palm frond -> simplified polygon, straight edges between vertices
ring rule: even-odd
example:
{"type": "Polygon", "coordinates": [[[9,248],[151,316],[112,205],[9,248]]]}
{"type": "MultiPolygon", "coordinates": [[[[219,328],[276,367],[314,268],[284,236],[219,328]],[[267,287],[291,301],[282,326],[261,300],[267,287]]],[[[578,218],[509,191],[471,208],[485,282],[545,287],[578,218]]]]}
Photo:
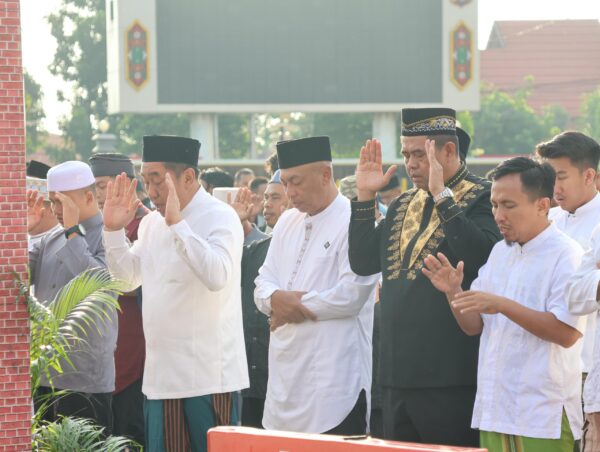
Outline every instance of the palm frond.
{"type": "Polygon", "coordinates": [[[69,354],[74,345],[85,341],[85,337],[91,327],[99,328],[101,323],[114,320],[116,310],[119,308],[117,297],[122,291],[124,284],[113,278],[107,270],[98,268],[85,271],[71,280],[56,296],[50,303],[42,303],[27,294],[28,288],[17,278],[21,295],[25,296],[31,323],[31,341],[30,354],[31,358],[32,392],[34,396],[43,376],[52,386],[52,374],[62,374],[65,366],[73,367],[69,354]]]}
{"type": "Polygon", "coordinates": [[[122,293],[125,287],[124,283],[113,278],[107,270],[102,268],[95,268],[86,270],[74,278],[64,287],[59,291],[55,298],[50,304],[50,308],[55,318],[60,322],[64,321],[73,310],[77,306],[84,301],[97,300],[107,307],[118,309],[119,306],[116,297],[122,293]]]}
{"type": "Polygon", "coordinates": [[[76,452],[122,452],[139,445],[127,438],[114,436],[105,437],[103,428],[86,419],[63,417],[58,422],[42,424],[40,428],[34,434],[33,451],[56,452],[61,452],[65,451],[76,452]]]}

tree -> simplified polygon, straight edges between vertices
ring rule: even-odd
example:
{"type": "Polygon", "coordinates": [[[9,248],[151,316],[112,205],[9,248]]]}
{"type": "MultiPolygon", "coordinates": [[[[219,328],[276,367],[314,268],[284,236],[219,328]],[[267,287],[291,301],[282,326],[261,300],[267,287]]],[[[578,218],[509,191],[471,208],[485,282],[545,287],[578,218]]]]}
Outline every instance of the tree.
{"type": "Polygon", "coordinates": [[[584,132],[596,140],[600,142],[600,86],[594,91],[586,96],[583,102],[582,107],[581,125],[584,132]]]}
{"type": "MultiPolygon", "coordinates": [[[[107,117],[107,66],[106,41],[105,0],[62,0],[60,8],[48,17],[52,34],[57,42],[57,48],[50,70],[53,75],[59,76],[72,85],[72,93],[59,93],[59,100],[67,100],[72,104],[70,116],[62,119],[60,127],[68,142],[68,149],[49,149],[49,153],[57,162],[77,157],[85,160],[90,156],[95,144],[92,140],[98,122],[107,117]]],[[[189,124],[185,115],[167,114],[142,115],[138,114],[126,114],[109,117],[113,131],[120,136],[119,150],[124,153],[140,152],[141,144],[141,136],[149,134],[168,134],[189,135],[189,124]]]]}
{"type": "Polygon", "coordinates": [[[364,142],[372,137],[372,127],[373,115],[370,113],[338,113],[328,114],[318,113],[314,115],[314,134],[318,136],[321,135],[326,135],[330,136],[333,156],[339,158],[359,158],[360,148],[364,142]]]}
{"type": "Polygon", "coordinates": [[[59,100],[68,99],[72,104],[71,117],[61,120],[60,127],[70,145],[75,152],[85,159],[89,156],[94,145],[91,138],[93,134],[93,125],[107,115],[107,105],[106,82],[107,78],[106,59],[106,41],[105,0],[62,0],[61,5],[56,12],[49,15],[48,20],[51,26],[51,32],[57,43],[57,49],[50,67],[51,73],[64,79],[72,85],[73,89],[71,94],[59,93],[59,100]]]}
{"type": "Polygon", "coordinates": [[[133,114],[111,116],[112,130],[119,134],[120,140],[118,146],[118,150],[127,155],[136,153],[141,155],[142,143],[142,139],[144,135],[156,135],[160,134],[186,136],[189,134],[189,122],[187,116],[183,114],[151,114],[147,115],[133,114]]]}
{"type": "Polygon", "coordinates": [[[25,101],[26,121],[26,150],[28,155],[37,151],[43,142],[43,130],[40,122],[46,117],[43,108],[43,94],[40,83],[39,85],[32,76],[25,71],[24,74],[25,101]]]}
{"type": "Polygon", "coordinates": [[[251,114],[222,114],[218,116],[219,144],[219,153],[221,158],[235,158],[239,159],[247,157],[251,144],[250,122],[251,118],[251,114]]]}
{"type": "Polygon", "coordinates": [[[521,90],[517,91],[514,95],[494,89],[482,97],[480,111],[471,113],[473,124],[473,142],[471,149],[480,148],[484,150],[486,154],[525,154],[533,152],[537,143],[550,138],[567,125],[569,118],[568,114],[562,107],[555,105],[547,107],[538,115],[526,101],[531,93],[531,79],[529,79],[521,90]]]}

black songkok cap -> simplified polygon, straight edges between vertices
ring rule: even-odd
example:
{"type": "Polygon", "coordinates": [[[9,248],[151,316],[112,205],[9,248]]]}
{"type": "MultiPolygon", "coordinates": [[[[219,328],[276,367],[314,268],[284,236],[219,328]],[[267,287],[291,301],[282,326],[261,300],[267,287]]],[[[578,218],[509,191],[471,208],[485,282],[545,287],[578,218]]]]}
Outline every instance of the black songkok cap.
{"type": "Polygon", "coordinates": [[[33,177],[41,179],[47,179],[47,174],[51,167],[41,162],[34,160],[32,160],[27,163],[26,176],[33,177]]]}
{"type": "Polygon", "coordinates": [[[142,162],[157,162],[180,163],[188,165],[191,167],[197,167],[198,163],[200,144],[198,140],[183,137],[173,136],[161,136],[156,135],[152,136],[143,136],[143,153],[142,162]]]}
{"type": "Polygon", "coordinates": [[[379,192],[383,192],[394,189],[395,188],[399,186],[400,186],[400,181],[397,175],[394,174],[387,185],[380,189],[379,192]]]}
{"type": "Polygon", "coordinates": [[[456,135],[456,114],[455,110],[448,108],[408,108],[402,110],[402,136],[423,136],[446,135],[456,135]]]}
{"type": "Polygon", "coordinates": [[[134,168],[131,159],[124,155],[116,153],[96,153],[88,160],[94,177],[110,176],[108,177],[116,176],[124,172],[131,179],[135,178],[134,168]]]}
{"type": "Polygon", "coordinates": [[[277,143],[277,154],[280,169],[284,169],[298,166],[310,163],[322,161],[332,161],[330,142],[327,136],[315,137],[303,138],[295,140],[282,141],[277,143]]]}
{"type": "Polygon", "coordinates": [[[469,148],[471,141],[471,139],[467,132],[461,128],[457,126],[456,129],[456,135],[458,139],[459,153],[461,161],[465,161],[468,153],[469,148]]]}

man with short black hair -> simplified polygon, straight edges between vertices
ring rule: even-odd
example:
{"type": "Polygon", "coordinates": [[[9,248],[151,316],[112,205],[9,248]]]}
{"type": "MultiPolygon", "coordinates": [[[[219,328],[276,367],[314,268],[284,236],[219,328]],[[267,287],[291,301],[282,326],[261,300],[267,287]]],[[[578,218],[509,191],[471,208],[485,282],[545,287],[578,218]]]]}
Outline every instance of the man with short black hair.
{"type": "Polygon", "coordinates": [[[285,191],[285,187],[282,185],[280,177],[280,170],[277,170],[272,177],[264,193],[263,208],[264,216],[267,227],[266,232],[271,233],[280,216],[289,208],[289,200],[285,191]]]}
{"type": "Polygon", "coordinates": [[[266,226],[265,220],[263,214],[263,199],[269,180],[264,177],[255,177],[250,183],[249,187],[252,193],[252,203],[254,207],[250,220],[256,225],[259,230],[264,231],[266,226]]]}
{"type": "Polygon", "coordinates": [[[243,234],[239,218],[230,206],[209,195],[200,185],[195,173],[201,144],[197,140],[171,136],[144,136],[142,173],[150,198],[158,209],[142,218],[138,239],[131,247],[127,240],[124,228],[131,221],[138,203],[135,192],[135,183],[121,174],[109,187],[104,209],[105,226],[104,235],[110,272],[128,283],[131,290],[142,284],[143,298],[143,322],[146,341],[146,357],[142,390],[145,395],[146,444],[148,451],[179,450],[206,451],[206,433],[212,426],[235,424],[238,416],[233,398],[235,392],[248,386],[248,377],[244,346],[240,293],[240,268],[243,234]],[[177,175],[177,167],[184,169],[177,175]]]}
{"type": "Polygon", "coordinates": [[[212,167],[207,169],[200,172],[199,177],[201,183],[203,187],[208,193],[212,195],[213,189],[220,187],[234,187],[234,181],[232,177],[224,170],[218,167],[212,167]]]}
{"type": "MultiPolygon", "coordinates": [[[[268,376],[268,354],[270,330],[267,316],[258,310],[254,302],[255,280],[265,260],[272,236],[266,235],[263,239],[257,240],[244,248],[242,260],[242,303],[245,341],[249,372],[250,387],[242,391],[243,398],[242,413],[242,425],[256,427],[262,427],[268,376]]],[[[264,205],[265,219],[269,227],[273,228],[280,217],[288,207],[288,200],[277,170],[269,182],[264,195],[264,205]]]]}
{"type": "Polygon", "coordinates": [[[579,350],[571,347],[582,337],[579,319],[569,312],[565,291],[568,280],[578,267],[582,254],[582,248],[548,220],[555,176],[553,168],[547,163],[539,163],[523,156],[502,162],[491,174],[492,181],[491,200],[496,221],[504,240],[496,244],[469,291],[463,291],[464,261],[452,265],[443,253],[426,257],[423,272],[436,288],[444,293],[458,325],[469,336],[481,335],[479,354],[477,392],[471,427],[480,430],[481,446],[492,452],[511,450],[555,452],[573,451],[575,440],[580,438],[582,425],[579,350]]]}
{"type": "Polygon", "coordinates": [[[249,186],[251,182],[254,178],[255,174],[253,170],[249,168],[242,168],[235,173],[234,178],[234,187],[246,187],[250,188],[249,186]]]}
{"type": "MultiPolygon", "coordinates": [[[[600,195],[596,188],[595,182],[600,156],[600,145],[593,139],[580,132],[574,131],[567,131],[557,135],[551,140],[537,145],[536,150],[537,155],[549,163],[554,169],[556,173],[556,179],[554,187],[554,198],[558,205],[550,210],[549,218],[562,231],[579,243],[585,251],[590,247],[592,232],[600,222],[600,195]]],[[[582,345],[582,369],[585,376],[591,370],[593,363],[593,356],[595,332],[597,320],[597,312],[586,316],[585,331],[591,334],[585,334],[582,345]]]]}

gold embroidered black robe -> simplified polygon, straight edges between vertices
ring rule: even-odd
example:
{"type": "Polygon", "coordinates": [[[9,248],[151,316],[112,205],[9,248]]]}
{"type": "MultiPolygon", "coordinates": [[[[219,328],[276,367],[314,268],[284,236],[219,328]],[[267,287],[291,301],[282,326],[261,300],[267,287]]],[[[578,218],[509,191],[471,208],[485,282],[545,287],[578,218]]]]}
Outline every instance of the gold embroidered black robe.
{"type": "Polygon", "coordinates": [[[375,228],[374,202],[353,202],[349,238],[349,259],[353,271],[360,275],[370,275],[382,271],[380,351],[380,384],[393,388],[415,388],[469,386],[476,384],[478,338],[468,336],[462,332],[454,318],[444,294],[435,289],[422,272],[424,257],[442,251],[454,266],[462,259],[465,264],[464,290],[469,288],[479,269],[486,261],[493,246],[501,237],[492,215],[490,200],[490,182],[468,172],[464,164],[447,185],[454,193],[453,199],[447,199],[436,206],[428,191],[412,189],[402,194],[390,205],[385,220],[375,228]]]}

